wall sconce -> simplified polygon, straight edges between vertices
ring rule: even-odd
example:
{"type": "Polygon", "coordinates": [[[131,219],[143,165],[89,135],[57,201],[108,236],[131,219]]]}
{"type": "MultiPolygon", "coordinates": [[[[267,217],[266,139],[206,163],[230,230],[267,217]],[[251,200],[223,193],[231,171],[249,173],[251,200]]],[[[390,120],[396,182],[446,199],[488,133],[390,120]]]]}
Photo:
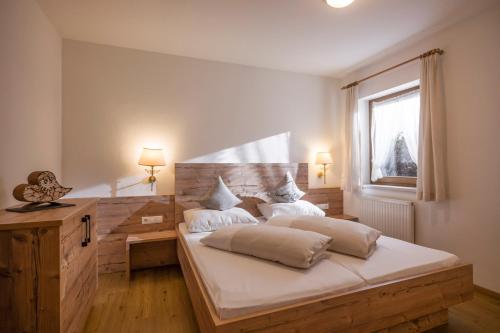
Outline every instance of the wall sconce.
{"type": "Polygon", "coordinates": [[[153,185],[156,181],[155,174],[159,172],[158,170],[154,170],[154,166],[164,166],[166,165],[162,149],[143,148],[138,164],[142,166],[147,166],[151,168],[145,170],[150,175],[148,181],[151,185],[151,191],[153,191],[153,185]]]}
{"type": "Polygon", "coordinates": [[[328,152],[318,152],[316,156],[316,165],[321,165],[323,166],[323,170],[318,173],[318,177],[323,177],[324,181],[324,184],[326,184],[326,168],[328,164],[332,164],[333,163],[331,154],[328,152]]]}

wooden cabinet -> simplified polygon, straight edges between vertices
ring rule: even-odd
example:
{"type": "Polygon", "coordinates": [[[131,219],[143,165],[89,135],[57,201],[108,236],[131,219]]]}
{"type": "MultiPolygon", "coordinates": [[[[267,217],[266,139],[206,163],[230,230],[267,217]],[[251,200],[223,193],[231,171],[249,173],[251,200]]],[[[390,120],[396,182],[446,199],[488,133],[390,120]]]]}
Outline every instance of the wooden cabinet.
{"type": "Polygon", "coordinates": [[[70,199],[61,201],[76,204],[71,207],[27,213],[0,212],[0,332],[56,332],[73,333],[82,331],[94,299],[97,287],[96,199],[70,199]]]}

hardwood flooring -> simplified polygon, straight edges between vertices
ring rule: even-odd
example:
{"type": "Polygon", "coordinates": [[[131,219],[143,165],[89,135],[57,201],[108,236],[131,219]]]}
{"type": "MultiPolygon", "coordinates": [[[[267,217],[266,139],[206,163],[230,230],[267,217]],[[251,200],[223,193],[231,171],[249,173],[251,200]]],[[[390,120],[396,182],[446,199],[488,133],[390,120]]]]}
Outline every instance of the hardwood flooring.
{"type": "MultiPolygon", "coordinates": [[[[84,331],[88,333],[92,332],[115,333],[122,332],[139,333],[199,333],[186,288],[179,265],[167,267],[135,271],[129,286],[126,280],[125,273],[100,274],[98,293],[84,331]]],[[[491,333],[500,332],[500,300],[476,291],[474,300],[452,307],[449,312],[449,324],[427,332],[436,333],[491,333]]]]}
{"type": "Polygon", "coordinates": [[[130,286],[127,282],[125,272],[106,274],[100,275],[97,295],[86,325],[84,332],[101,332],[105,333],[134,332],[147,333],[151,332],[172,333],[198,333],[198,329],[185,283],[179,266],[169,266],[132,272],[130,286]]]}

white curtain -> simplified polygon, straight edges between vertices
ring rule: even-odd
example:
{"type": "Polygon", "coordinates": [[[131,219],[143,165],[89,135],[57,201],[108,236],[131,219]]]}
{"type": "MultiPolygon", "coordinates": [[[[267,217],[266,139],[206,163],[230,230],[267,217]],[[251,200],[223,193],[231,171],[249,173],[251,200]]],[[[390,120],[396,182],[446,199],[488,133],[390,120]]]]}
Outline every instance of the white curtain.
{"type": "Polygon", "coordinates": [[[343,168],[341,180],[341,187],[344,191],[351,192],[358,190],[360,185],[360,178],[361,174],[360,169],[360,138],[359,123],[358,100],[358,89],[356,85],[346,89],[345,102],[345,114],[344,137],[344,149],[343,168]]]}
{"type": "Polygon", "coordinates": [[[439,54],[432,54],[421,59],[420,93],[420,119],[418,161],[417,198],[424,201],[441,201],[447,198],[446,188],[445,145],[445,120],[443,94],[439,60],[439,54]]]}
{"type": "Polygon", "coordinates": [[[420,106],[420,97],[418,93],[408,96],[408,100],[404,103],[403,108],[406,114],[405,119],[402,123],[405,140],[412,161],[418,165],[418,150],[419,128],[420,106]]]}
{"type": "Polygon", "coordinates": [[[374,103],[371,116],[372,167],[371,174],[372,182],[385,176],[382,171],[390,155],[394,150],[394,146],[398,135],[401,133],[405,139],[411,159],[418,165],[418,156],[419,102],[419,96],[417,91],[388,100],[374,103]]]}

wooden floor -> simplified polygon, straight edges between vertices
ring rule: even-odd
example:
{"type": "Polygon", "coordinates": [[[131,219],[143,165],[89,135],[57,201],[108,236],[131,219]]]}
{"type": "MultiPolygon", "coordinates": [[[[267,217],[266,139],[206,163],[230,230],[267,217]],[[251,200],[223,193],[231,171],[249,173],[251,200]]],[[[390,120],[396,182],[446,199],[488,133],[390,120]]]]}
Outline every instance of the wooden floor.
{"type": "MultiPolygon", "coordinates": [[[[103,274],[99,276],[99,287],[98,294],[85,328],[85,332],[136,332],[195,333],[199,332],[197,327],[187,291],[180,269],[177,265],[163,268],[153,269],[134,272],[130,287],[126,282],[124,273],[103,274]]],[[[500,301],[481,293],[476,293],[474,300],[455,306],[449,310],[449,324],[429,331],[433,333],[490,333],[500,332],[500,301]]]]}

